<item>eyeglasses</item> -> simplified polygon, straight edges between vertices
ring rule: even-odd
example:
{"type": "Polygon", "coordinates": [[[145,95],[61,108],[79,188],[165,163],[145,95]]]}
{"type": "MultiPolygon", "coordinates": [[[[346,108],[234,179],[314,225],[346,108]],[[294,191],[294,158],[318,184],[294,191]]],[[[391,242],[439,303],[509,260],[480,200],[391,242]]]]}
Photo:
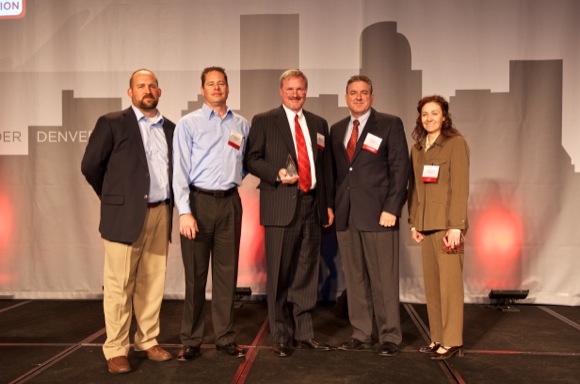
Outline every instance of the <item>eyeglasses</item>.
{"type": "Polygon", "coordinates": [[[306,89],[299,88],[293,89],[295,88],[289,88],[287,89],[283,89],[283,92],[288,95],[295,94],[293,93],[302,94],[306,93],[306,89]]]}

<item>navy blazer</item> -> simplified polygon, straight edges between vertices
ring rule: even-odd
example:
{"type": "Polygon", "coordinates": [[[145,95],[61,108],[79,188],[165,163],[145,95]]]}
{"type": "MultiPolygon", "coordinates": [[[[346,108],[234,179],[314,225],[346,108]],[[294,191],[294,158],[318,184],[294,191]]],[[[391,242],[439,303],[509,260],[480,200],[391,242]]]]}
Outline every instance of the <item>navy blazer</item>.
{"type": "MultiPolygon", "coordinates": [[[[91,134],[81,164],[81,171],[100,199],[101,203],[101,217],[99,230],[103,238],[111,241],[129,244],[135,242],[138,238],[144,225],[147,208],[150,183],[149,171],[144,146],[136,116],[134,110],[130,107],[122,111],[110,113],[99,118],[94,129],[91,134]]],[[[163,127],[168,146],[169,166],[170,203],[169,210],[171,216],[173,205],[172,178],[173,172],[172,147],[175,124],[164,117],[163,127]]],[[[172,221],[170,217],[168,239],[170,239],[172,221]]]]}
{"type": "Polygon", "coordinates": [[[330,133],[334,160],[335,186],[336,193],[334,201],[335,205],[335,221],[337,230],[346,230],[348,226],[349,213],[360,231],[386,231],[398,228],[398,219],[395,227],[383,227],[379,225],[380,213],[385,211],[399,217],[406,200],[407,184],[410,168],[408,148],[402,121],[399,117],[378,112],[372,109],[369,118],[357,143],[352,163],[349,161],[344,143],[345,134],[350,120],[350,116],[332,125],[330,133]],[[377,154],[362,147],[369,133],[381,139],[377,154]]]}

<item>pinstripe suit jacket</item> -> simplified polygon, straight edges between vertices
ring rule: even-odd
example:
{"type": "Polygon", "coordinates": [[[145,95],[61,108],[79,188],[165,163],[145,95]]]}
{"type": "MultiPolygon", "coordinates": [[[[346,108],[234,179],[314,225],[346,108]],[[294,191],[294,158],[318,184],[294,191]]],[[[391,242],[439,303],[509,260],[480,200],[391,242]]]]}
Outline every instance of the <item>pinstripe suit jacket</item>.
{"type": "MultiPolygon", "coordinates": [[[[297,160],[293,136],[284,110],[281,106],[267,112],[254,116],[247,142],[244,166],[249,172],[260,178],[259,188],[260,192],[260,223],[264,226],[286,226],[290,224],[295,214],[298,189],[297,184],[288,185],[277,182],[278,173],[281,168],[285,168],[289,153],[297,164],[297,160]]],[[[328,220],[327,208],[333,208],[332,173],[332,160],[327,121],[307,111],[303,111],[307,124],[311,140],[317,181],[316,190],[319,218],[322,224],[326,224],[328,220]],[[325,144],[323,149],[316,145],[318,134],[323,135],[325,144]]]]}

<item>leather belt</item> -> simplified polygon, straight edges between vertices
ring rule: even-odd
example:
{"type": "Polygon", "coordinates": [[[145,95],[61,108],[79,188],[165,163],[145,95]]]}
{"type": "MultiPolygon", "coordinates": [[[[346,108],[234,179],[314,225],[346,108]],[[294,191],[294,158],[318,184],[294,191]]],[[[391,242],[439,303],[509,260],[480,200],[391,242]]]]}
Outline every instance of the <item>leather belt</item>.
{"type": "Polygon", "coordinates": [[[150,203],[147,204],[148,209],[149,208],[153,208],[157,207],[161,205],[165,205],[169,204],[169,199],[167,199],[162,201],[150,203]]]}
{"type": "Polygon", "coordinates": [[[227,197],[237,192],[237,187],[234,187],[228,190],[208,190],[204,189],[194,186],[190,186],[190,190],[194,192],[198,192],[204,194],[212,196],[215,198],[222,198],[227,197]]]}

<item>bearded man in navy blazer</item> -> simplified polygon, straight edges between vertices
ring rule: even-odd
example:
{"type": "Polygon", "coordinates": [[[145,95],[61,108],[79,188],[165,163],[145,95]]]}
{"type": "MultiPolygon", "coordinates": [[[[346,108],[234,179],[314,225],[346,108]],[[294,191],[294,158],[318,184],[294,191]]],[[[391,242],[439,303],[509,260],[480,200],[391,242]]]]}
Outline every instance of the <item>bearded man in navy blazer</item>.
{"type": "Polygon", "coordinates": [[[330,132],[336,176],[335,212],[337,236],[346,285],[349,319],[354,329],[352,338],[339,346],[340,350],[370,350],[374,346],[371,338],[374,318],[378,332],[380,356],[395,356],[402,338],[399,307],[399,220],[406,197],[407,184],[410,167],[408,149],[402,122],[398,117],[378,112],[371,108],[374,97],[371,79],[359,74],[350,78],[347,83],[345,99],[351,115],[333,125],[330,132]]]}
{"type": "Polygon", "coordinates": [[[171,215],[173,207],[172,179],[172,143],[175,124],[158,113],[157,106],[161,93],[155,73],[141,68],[132,74],[127,92],[132,101],[132,106],[124,110],[101,116],[91,134],[81,165],[81,171],[100,199],[101,205],[101,219],[99,229],[105,245],[104,276],[104,310],[107,338],[102,348],[111,373],[125,373],[131,370],[127,357],[130,348],[129,333],[132,315],[136,318],[137,328],[134,338],[134,348],[152,360],[165,361],[172,358],[171,354],[160,347],[156,339],[159,333],[159,314],[164,291],[168,248],[171,231],[171,215]]]}
{"type": "Polygon", "coordinates": [[[265,238],[267,269],[267,294],[269,323],[274,343],[273,352],[281,357],[289,356],[295,343],[297,348],[321,351],[331,350],[329,346],[314,340],[312,312],[316,306],[322,226],[327,227],[333,224],[331,166],[332,168],[327,122],[322,118],[302,109],[306,99],[308,80],[301,71],[294,69],[285,72],[281,75],[279,92],[282,100],[282,106],[254,117],[252,121],[246,149],[245,168],[260,179],[260,222],[265,228],[265,238]],[[298,175],[290,171],[296,165],[298,175]]]}

